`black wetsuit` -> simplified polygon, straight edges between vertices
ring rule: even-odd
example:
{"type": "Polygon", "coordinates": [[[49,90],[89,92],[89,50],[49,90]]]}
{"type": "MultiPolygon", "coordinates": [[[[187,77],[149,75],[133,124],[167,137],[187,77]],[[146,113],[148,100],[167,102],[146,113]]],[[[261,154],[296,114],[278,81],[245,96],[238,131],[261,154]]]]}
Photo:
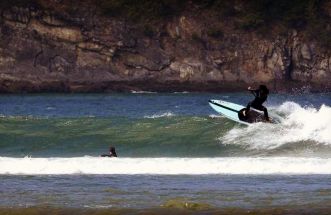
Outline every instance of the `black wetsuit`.
{"type": "Polygon", "coordinates": [[[102,157],[117,157],[117,154],[116,153],[112,153],[110,154],[104,154],[100,156],[102,157]]]}
{"type": "Polygon", "coordinates": [[[109,154],[105,154],[99,155],[102,157],[117,157],[117,153],[116,152],[115,147],[111,146],[109,150],[109,154]]]}
{"type": "Polygon", "coordinates": [[[267,108],[262,105],[267,99],[268,95],[269,94],[264,91],[259,89],[255,90],[249,90],[255,97],[255,99],[249,103],[248,104],[246,108],[248,112],[250,109],[250,107],[252,107],[256,109],[264,112],[264,117],[265,115],[266,120],[270,120],[269,119],[267,108]]]}

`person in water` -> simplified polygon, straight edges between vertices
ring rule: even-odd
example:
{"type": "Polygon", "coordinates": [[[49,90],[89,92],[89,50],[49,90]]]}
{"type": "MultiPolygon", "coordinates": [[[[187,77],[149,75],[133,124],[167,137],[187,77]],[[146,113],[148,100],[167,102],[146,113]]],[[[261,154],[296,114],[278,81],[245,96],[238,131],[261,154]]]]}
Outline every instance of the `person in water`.
{"type": "Polygon", "coordinates": [[[117,157],[116,150],[115,152],[115,147],[111,146],[110,145],[109,154],[104,154],[100,156],[102,157],[117,157]]]}
{"type": "Polygon", "coordinates": [[[258,89],[253,89],[250,87],[248,87],[248,91],[250,91],[255,97],[253,101],[249,102],[246,108],[246,111],[243,112],[244,116],[249,112],[250,108],[251,107],[264,112],[264,116],[266,120],[266,121],[270,121],[267,108],[262,105],[267,99],[268,98],[269,90],[265,85],[260,85],[258,89]]]}

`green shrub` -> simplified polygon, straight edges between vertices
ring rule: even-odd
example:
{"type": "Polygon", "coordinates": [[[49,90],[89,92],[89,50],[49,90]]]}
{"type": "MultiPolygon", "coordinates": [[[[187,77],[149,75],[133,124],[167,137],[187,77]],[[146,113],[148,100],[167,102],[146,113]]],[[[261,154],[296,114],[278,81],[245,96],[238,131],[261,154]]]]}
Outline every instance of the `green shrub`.
{"type": "Polygon", "coordinates": [[[0,0],[0,9],[6,9],[10,8],[14,6],[20,7],[39,6],[38,1],[36,0],[0,0]]]}
{"type": "Polygon", "coordinates": [[[245,30],[256,29],[262,26],[265,22],[261,16],[257,14],[247,14],[247,15],[243,17],[241,21],[239,23],[239,27],[245,30]]]}
{"type": "Polygon", "coordinates": [[[202,40],[201,36],[194,32],[195,33],[192,33],[191,37],[193,41],[199,42],[200,43],[204,43],[203,38],[202,40]]]}
{"type": "Polygon", "coordinates": [[[145,25],[143,28],[143,32],[145,36],[152,38],[153,37],[155,33],[153,28],[149,25],[145,25]]]}
{"type": "Polygon", "coordinates": [[[186,1],[176,0],[98,0],[98,6],[100,7],[104,14],[111,16],[121,16],[129,19],[133,21],[160,20],[159,19],[171,17],[180,13],[184,6],[186,1]]]}
{"type": "Polygon", "coordinates": [[[212,28],[208,30],[207,29],[207,34],[209,37],[218,38],[223,38],[224,36],[224,35],[223,31],[217,28],[212,28]]]}

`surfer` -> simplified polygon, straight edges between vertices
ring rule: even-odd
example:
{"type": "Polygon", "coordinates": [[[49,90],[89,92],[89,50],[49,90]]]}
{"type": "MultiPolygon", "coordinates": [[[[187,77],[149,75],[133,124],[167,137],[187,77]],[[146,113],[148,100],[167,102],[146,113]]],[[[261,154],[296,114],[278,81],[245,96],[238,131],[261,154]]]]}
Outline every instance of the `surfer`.
{"type": "Polygon", "coordinates": [[[248,87],[248,91],[250,91],[255,97],[253,101],[249,102],[247,106],[245,111],[243,113],[244,116],[246,116],[250,109],[250,107],[252,107],[256,109],[264,112],[264,116],[266,120],[266,121],[270,121],[267,108],[262,105],[267,99],[268,98],[269,90],[265,85],[260,85],[258,89],[253,89],[250,87],[248,87]]]}
{"type": "Polygon", "coordinates": [[[111,146],[110,145],[109,154],[104,154],[100,156],[102,157],[117,157],[116,150],[115,152],[115,147],[111,146]]]}

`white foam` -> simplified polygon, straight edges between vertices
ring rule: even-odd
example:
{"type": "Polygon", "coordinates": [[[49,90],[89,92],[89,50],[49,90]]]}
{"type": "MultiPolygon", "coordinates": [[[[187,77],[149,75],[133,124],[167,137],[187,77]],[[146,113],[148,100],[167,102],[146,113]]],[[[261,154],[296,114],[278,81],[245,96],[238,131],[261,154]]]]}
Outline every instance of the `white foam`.
{"type": "Polygon", "coordinates": [[[225,118],[225,117],[219,114],[220,115],[210,114],[212,115],[207,116],[212,119],[219,118],[225,118]]]}
{"type": "Polygon", "coordinates": [[[285,144],[304,141],[310,141],[318,144],[331,145],[331,107],[323,105],[318,109],[311,107],[303,107],[293,102],[286,102],[275,109],[276,112],[285,116],[280,124],[271,124],[261,123],[253,124],[247,127],[237,127],[229,131],[226,135],[219,138],[223,144],[235,144],[257,149],[273,149],[281,146],[285,144]]]}
{"type": "Polygon", "coordinates": [[[144,116],[144,118],[151,118],[152,119],[166,117],[172,117],[176,115],[171,112],[164,112],[166,113],[154,114],[150,116],[146,115],[148,116],[144,116]]]}
{"type": "Polygon", "coordinates": [[[331,174],[331,159],[315,158],[274,157],[254,158],[235,157],[229,158],[112,158],[90,157],[64,158],[30,158],[32,157],[18,158],[0,157],[0,174],[15,175],[19,174],[28,175],[40,175],[49,174],[53,175],[70,174],[131,174],[157,174],[166,175],[187,174],[191,175],[210,174],[331,174]]]}
{"type": "Polygon", "coordinates": [[[134,94],[155,94],[158,92],[148,91],[138,91],[132,90],[131,93],[134,94]]]}
{"type": "Polygon", "coordinates": [[[187,94],[191,92],[188,91],[183,91],[179,92],[174,92],[174,94],[187,94]]]}

